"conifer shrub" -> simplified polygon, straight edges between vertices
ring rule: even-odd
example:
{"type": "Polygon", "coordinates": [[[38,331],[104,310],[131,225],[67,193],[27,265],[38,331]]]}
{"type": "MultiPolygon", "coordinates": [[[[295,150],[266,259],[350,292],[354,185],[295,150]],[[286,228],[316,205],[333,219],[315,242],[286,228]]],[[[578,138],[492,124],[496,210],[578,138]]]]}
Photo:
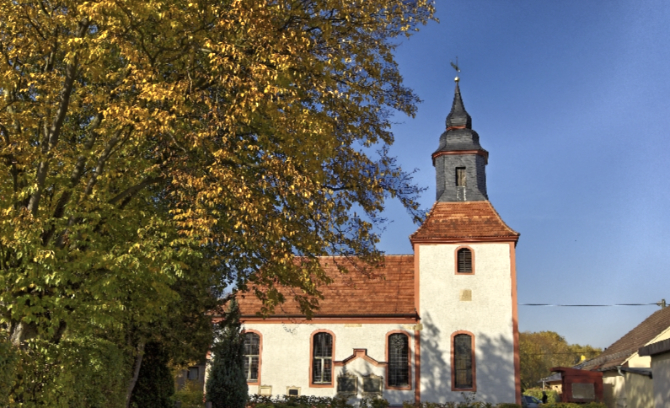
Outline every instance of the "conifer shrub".
{"type": "Polygon", "coordinates": [[[151,342],[146,344],[137,382],[133,390],[131,397],[131,407],[142,408],[173,408],[173,402],[172,397],[175,392],[174,381],[170,368],[168,366],[169,360],[169,356],[160,343],[155,342],[151,342]]]}
{"type": "Polygon", "coordinates": [[[244,340],[241,333],[240,314],[237,303],[234,298],[231,302],[230,309],[226,317],[219,325],[215,342],[212,348],[213,356],[206,385],[206,400],[212,403],[212,408],[245,408],[248,397],[248,388],[244,371],[244,340]]]}

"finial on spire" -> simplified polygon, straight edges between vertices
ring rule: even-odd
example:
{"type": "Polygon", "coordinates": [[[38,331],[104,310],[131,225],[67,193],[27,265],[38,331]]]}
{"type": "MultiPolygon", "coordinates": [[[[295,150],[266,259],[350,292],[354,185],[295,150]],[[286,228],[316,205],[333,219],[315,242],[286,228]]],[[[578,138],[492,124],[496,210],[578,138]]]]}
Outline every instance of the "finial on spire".
{"type": "MultiPolygon", "coordinates": [[[[456,57],[456,63],[452,62],[450,62],[451,65],[456,71],[458,74],[460,71],[460,69],[458,65],[458,57],[456,57]]],[[[458,76],[457,75],[454,80],[457,84],[460,80],[458,76]]]]}

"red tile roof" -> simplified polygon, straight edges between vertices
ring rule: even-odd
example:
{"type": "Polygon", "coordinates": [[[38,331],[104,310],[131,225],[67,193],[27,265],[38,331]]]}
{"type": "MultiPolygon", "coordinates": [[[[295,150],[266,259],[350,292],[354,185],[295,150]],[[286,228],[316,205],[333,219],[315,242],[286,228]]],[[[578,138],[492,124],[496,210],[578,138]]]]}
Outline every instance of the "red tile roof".
{"type": "Polygon", "coordinates": [[[632,330],[611,345],[598,357],[590,361],[585,362],[582,369],[591,370],[605,370],[614,368],[618,365],[622,365],[624,361],[652,340],[662,332],[670,327],[670,307],[667,307],[654,313],[632,330]]]}
{"type": "Polygon", "coordinates": [[[513,230],[505,224],[489,201],[476,201],[474,202],[439,202],[435,203],[423,225],[410,237],[411,243],[422,242],[459,242],[480,240],[485,241],[518,241],[519,233],[513,230]]]}
{"type": "MultiPolygon", "coordinates": [[[[384,265],[364,273],[355,268],[357,261],[340,257],[320,257],[321,265],[333,282],[320,288],[323,298],[319,302],[319,310],[315,311],[314,317],[351,317],[355,316],[384,317],[412,316],[416,313],[414,305],[414,255],[389,255],[384,258],[384,265]],[[349,263],[348,273],[344,274],[338,270],[336,263],[349,263]]],[[[239,306],[242,316],[253,316],[260,311],[262,303],[252,291],[237,294],[239,306]]],[[[294,300],[289,289],[280,289],[287,301],[276,308],[273,317],[289,316],[294,317],[302,315],[298,302],[294,300]]]]}

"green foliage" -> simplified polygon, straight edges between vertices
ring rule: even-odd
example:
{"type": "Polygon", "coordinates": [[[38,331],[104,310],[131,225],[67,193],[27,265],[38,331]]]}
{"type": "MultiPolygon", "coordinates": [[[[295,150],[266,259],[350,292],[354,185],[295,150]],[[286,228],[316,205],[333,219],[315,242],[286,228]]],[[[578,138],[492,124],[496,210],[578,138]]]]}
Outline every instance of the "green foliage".
{"type": "Polygon", "coordinates": [[[172,397],[175,391],[173,375],[168,366],[169,360],[169,356],[160,343],[155,342],[151,342],[146,344],[144,351],[144,355],[137,382],[133,390],[131,398],[131,406],[137,408],[172,408],[173,404],[172,397]]]}
{"type": "MultiPolygon", "coordinates": [[[[306,396],[294,397],[287,396],[274,398],[266,396],[254,395],[250,397],[247,407],[250,408],[351,408],[355,407],[344,399],[338,398],[306,396]]],[[[521,406],[516,404],[509,404],[505,403],[496,405],[489,403],[474,401],[472,395],[467,395],[466,401],[438,403],[430,402],[403,402],[403,408],[521,408],[521,406]]],[[[357,407],[362,408],[388,408],[388,401],[381,399],[362,399],[357,407]]]]}
{"type": "Polygon", "coordinates": [[[548,408],[607,408],[606,404],[602,403],[595,402],[587,403],[573,403],[557,402],[559,403],[554,403],[543,405],[543,407],[548,408]]]}
{"type": "Polygon", "coordinates": [[[475,401],[474,393],[463,393],[464,401],[456,402],[446,402],[442,403],[430,402],[421,402],[417,403],[413,402],[403,402],[403,408],[520,408],[520,405],[504,403],[496,405],[488,402],[475,401]]]}
{"type": "Polygon", "coordinates": [[[2,337],[0,332],[0,407],[8,404],[9,400],[10,390],[15,381],[16,363],[17,365],[18,357],[17,352],[8,340],[2,337]]]}
{"type": "Polygon", "coordinates": [[[382,398],[372,398],[370,399],[362,399],[359,404],[359,408],[388,408],[389,404],[390,403],[386,400],[382,398]]]}
{"type": "Polygon", "coordinates": [[[102,407],[125,407],[124,391],[127,384],[127,366],[124,354],[114,343],[100,339],[84,338],[82,339],[67,339],[57,345],[36,340],[31,341],[26,347],[18,352],[19,357],[16,367],[16,383],[10,395],[11,402],[24,407],[35,407],[39,406],[85,408],[102,407]]]}
{"type": "Polygon", "coordinates": [[[244,340],[241,334],[240,313],[235,298],[231,302],[229,311],[225,319],[219,323],[219,333],[212,348],[213,357],[206,385],[206,393],[207,401],[212,401],[212,408],[244,408],[248,398],[248,388],[244,371],[244,362],[243,358],[244,348],[244,340]]]}
{"type": "Polygon", "coordinates": [[[205,408],[204,395],[204,391],[200,382],[192,381],[186,381],[183,387],[175,392],[172,400],[181,402],[181,408],[205,408]]]}
{"type": "Polygon", "coordinates": [[[556,391],[547,389],[543,391],[541,388],[531,388],[525,390],[522,394],[532,396],[541,400],[542,400],[543,392],[545,392],[547,396],[547,403],[554,403],[559,402],[559,395],[556,391]]]}
{"type": "Polygon", "coordinates": [[[286,396],[273,398],[268,396],[252,395],[249,399],[247,407],[252,408],[354,408],[353,405],[349,404],[345,398],[338,398],[307,396],[301,396],[297,397],[293,396],[286,396]]]}

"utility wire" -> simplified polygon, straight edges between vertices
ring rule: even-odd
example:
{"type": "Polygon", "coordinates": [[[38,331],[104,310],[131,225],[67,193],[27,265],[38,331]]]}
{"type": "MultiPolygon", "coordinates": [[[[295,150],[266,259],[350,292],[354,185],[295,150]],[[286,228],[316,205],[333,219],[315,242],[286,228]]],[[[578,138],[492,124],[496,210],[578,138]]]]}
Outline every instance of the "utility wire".
{"type": "Polygon", "coordinates": [[[612,304],[557,304],[535,303],[523,303],[519,305],[526,306],[532,306],[555,307],[602,307],[625,306],[651,306],[649,305],[659,306],[659,303],[634,303],[612,304]]]}

